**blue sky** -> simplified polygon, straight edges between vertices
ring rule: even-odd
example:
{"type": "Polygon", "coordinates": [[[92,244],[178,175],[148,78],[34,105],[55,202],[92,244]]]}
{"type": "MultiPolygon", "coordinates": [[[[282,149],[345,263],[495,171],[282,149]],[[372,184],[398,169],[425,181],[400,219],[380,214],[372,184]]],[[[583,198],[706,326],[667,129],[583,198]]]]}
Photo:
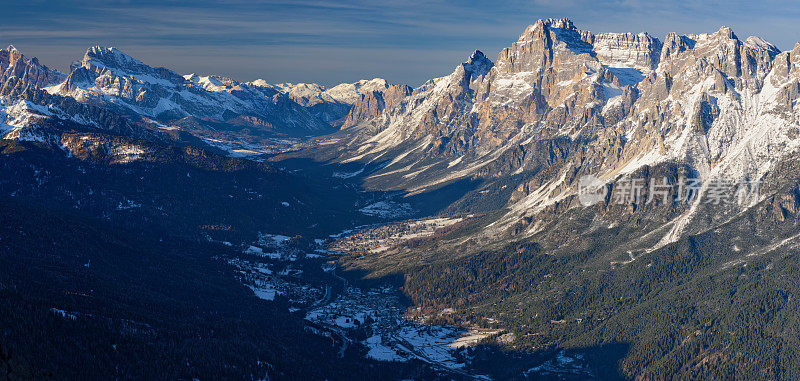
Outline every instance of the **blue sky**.
{"type": "Polygon", "coordinates": [[[375,77],[416,86],[430,78],[446,74],[478,48],[493,59],[503,47],[510,45],[528,24],[545,17],[569,17],[579,28],[599,32],[649,32],[659,38],[672,31],[684,34],[714,32],[722,25],[730,25],[742,40],[753,33],[773,42],[781,49],[791,49],[800,38],[800,30],[795,26],[800,15],[800,4],[787,1],[705,1],[683,2],[622,0],[597,0],[528,1],[506,0],[460,2],[451,0],[399,1],[324,0],[316,1],[149,1],[94,1],[76,0],[54,1],[33,0],[24,2],[0,0],[3,16],[0,25],[0,43],[13,44],[29,56],[36,56],[48,66],[65,69],[71,61],[80,59],[89,45],[115,46],[153,66],[165,66],[178,72],[227,75],[240,80],[263,78],[270,82],[316,82],[328,85],[375,77]]]}

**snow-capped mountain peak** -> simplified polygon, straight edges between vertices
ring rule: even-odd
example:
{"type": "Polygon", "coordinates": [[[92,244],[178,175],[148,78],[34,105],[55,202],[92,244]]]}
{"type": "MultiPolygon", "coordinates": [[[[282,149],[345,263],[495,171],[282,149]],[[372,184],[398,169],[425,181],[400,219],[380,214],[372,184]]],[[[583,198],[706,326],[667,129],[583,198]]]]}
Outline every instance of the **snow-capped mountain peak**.
{"type": "Polygon", "coordinates": [[[479,50],[475,50],[466,62],[464,62],[464,67],[467,71],[471,72],[473,76],[483,76],[487,74],[495,64],[488,58],[479,50]]]}
{"type": "Polygon", "coordinates": [[[758,49],[769,52],[770,54],[775,55],[779,54],[781,52],[775,45],[760,37],[756,36],[750,36],[745,40],[745,44],[751,48],[758,49]]]}
{"type": "MultiPolygon", "coordinates": [[[[797,137],[797,60],[800,50],[780,53],[774,45],[755,36],[741,42],[731,28],[723,27],[712,33],[695,35],[669,34],[664,42],[646,33],[594,33],[579,29],[568,19],[543,19],[526,28],[515,43],[501,51],[492,70],[488,59],[477,51],[449,76],[433,79],[373,118],[364,120],[351,130],[362,133],[340,157],[341,162],[387,162],[367,178],[417,193],[466,176],[493,178],[526,173],[541,173],[522,185],[508,204],[512,211],[505,222],[536,220],[532,215],[574,194],[575,180],[585,173],[609,180],[628,175],[643,167],[669,163],[687,165],[705,181],[722,177],[730,181],[759,180],[778,162],[796,153],[800,147],[797,137]]],[[[666,244],[683,235],[693,212],[675,223],[675,229],[663,239],[666,244]]]]}
{"type": "Polygon", "coordinates": [[[116,48],[95,46],[88,49],[79,65],[75,65],[71,74],[59,85],[48,88],[49,92],[71,97],[81,102],[102,105],[123,113],[143,116],[167,125],[186,118],[192,118],[191,124],[216,123],[232,123],[237,126],[250,126],[264,134],[278,133],[296,135],[328,130],[330,126],[287,97],[276,96],[276,91],[240,83],[229,78],[218,76],[199,76],[194,74],[183,76],[163,67],[152,67],[116,48]]]}
{"type": "Polygon", "coordinates": [[[188,75],[183,76],[186,80],[210,92],[218,92],[231,91],[240,84],[229,78],[211,75],[207,76],[201,76],[193,73],[188,75]]]}
{"type": "Polygon", "coordinates": [[[286,95],[301,105],[308,108],[315,116],[336,126],[353,122],[349,115],[356,104],[366,96],[370,96],[374,93],[384,93],[391,90],[394,85],[389,84],[385,79],[379,78],[369,80],[362,80],[352,83],[343,83],[330,88],[314,83],[291,83],[271,84],[262,79],[258,79],[247,84],[252,86],[276,91],[286,95]]]}
{"type": "Polygon", "coordinates": [[[38,87],[48,86],[63,80],[65,76],[56,70],[53,70],[39,63],[38,58],[29,59],[11,44],[5,49],[0,49],[0,84],[12,77],[17,77],[26,83],[38,87]]]}
{"type": "Polygon", "coordinates": [[[119,76],[132,75],[157,75],[167,80],[177,80],[175,73],[163,68],[153,68],[136,59],[113,47],[106,48],[101,46],[93,46],[87,50],[81,63],[84,68],[99,73],[109,70],[119,76]]]}
{"type": "Polygon", "coordinates": [[[141,61],[137,60],[114,47],[108,47],[108,48],[98,45],[88,48],[84,59],[88,61],[91,60],[109,63],[109,66],[114,67],[123,67],[132,64],[139,66],[145,66],[141,61]]]}
{"type": "Polygon", "coordinates": [[[273,88],[291,97],[300,103],[306,105],[319,103],[320,101],[335,102],[351,105],[355,103],[360,97],[363,94],[376,91],[380,92],[388,89],[390,85],[385,79],[379,78],[375,78],[370,80],[362,80],[352,83],[343,83],[330,88],[314,83],[284,83],[272,85],[261,79],[249,83],[252,85],[262,87],[268,87],[273,88]]]}

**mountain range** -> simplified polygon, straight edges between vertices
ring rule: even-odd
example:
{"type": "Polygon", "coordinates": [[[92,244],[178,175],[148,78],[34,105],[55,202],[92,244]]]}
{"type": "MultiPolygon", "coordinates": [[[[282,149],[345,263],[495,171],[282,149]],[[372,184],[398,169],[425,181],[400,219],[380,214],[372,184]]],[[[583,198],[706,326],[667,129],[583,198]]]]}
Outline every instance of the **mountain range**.
{"type": "MultiPolygon", "coordinates": [[[[114,48],[92,47],[63,74],[27,57],[12,46],[0,51],[1,193],[16,224],[25,225],[15,213],[39,216],[54,212],[84,229],[102,229],[96,247],[109,242],[128,258],[134,245],[153,263],[187,261],[180,242],[224,258],[230,247],[249,249],[269,232],[298,239],[291,244],[314,245],[312,237],[325,237],[330,259],[351,283],[389,282],[402,290],[409,303],[404,317],[429,324],[494,330],[503,334],[486,340],[465,371],[432,360],[402,363],[368,360],[378,371],[412,377],[473,377],[479,370],[496,378],[574,377],[639,379],[731,377],[790,378],[800,373],[796,328],[800,234],[800,176],[796,171],[800,146],[800,43],[787,52],[756,36],[740,39],[728,26],[707,34],[669,34],[662,39],[643,33],[595,33],[579,29],[569,19],[540,19],[493,60],[477,49],[449,73],[414,88],[377,78],[327,88],[317,84],[239,82],[222,76],[180,75],[166,68],[152,67],[114,48]],[[566,352],[589,364],[576,370],[559,361],[566,352]],[[481,356],[490,356],[517,365],[482,367],[481,356]],[[141,244],[124,243],[125,237],[152,237],[141,244]],[[539,366],[508,358],[519,353],[539,366]],[[171,242],[166,249],[154,237],[171,242]],[[515,354],[498,355],[496,347],[515,354]]],[[[70,286],[29,285],[20,276],[6,271],[0,285],[17,311],[45,309],[70,286]]],[[[314,358],[295,342],[281,352],[259,353],[284,368],[259,367],[246,370],[290,379],[303,372],[282,358],[314,358]]],[[[50,278],[80,284],[93,276],[53,271],[35,250],[9,248],[1,258],[12,264],[19,249],[50,278]]],[[[273,317],[310,336],[324,327],[288,315],[273,317]]],[[[171,345],[185,339],[168,335],[184,323],[153,320],[171,345]]],[[[363,363],[361,352],[341,350],[342,366],[355,369],[363,363]]],[[[3,354],[7,368],[37,368],[32,359],[3,354]]],[[[355,346],[377,336],[354,329],[341,341],[355,346]]],[[[325,297],[339,287],[339,276],[315,275],[310,282],[335,282],[323,287],[325,297]]],[[[23,230],[7,228],[0,238],[31,245],[23,230]]],[[[89,303],[58,299],[99,316],[105,312],[89,303]]],[[[216,329],[254,318],[230,313],[216,329]]],[[[325,362],[315,376],[336,375],[337,364],[325,362]]],[[[44,229],[41,240],[68,241],[68,237],[44,229]]],[[[62,255],[85,259],[74,241],[62,255]]],[[[170,376],[191,376],[200,368],[175,370],[170,376]]],[[[194,274],[219,274],[205,267],[188,269],[194,274]]],[[[191,356],[192,350],[174,349],[174,356],[191,356]]],[[[147,348],[148,338],[137,335],[137,344],[147,348]]],[[[125,307],[106,314],[126,316],[125,307]]],[[[235,290],[219,279],[218,289],[235,290]]],[[[243,352],[234,339],[223,342],[243,352]]],[[[327,357],[339,349],[319,349],[327,357]]],[[[146,313],[130,306],[142,320],[146,313]]],[[[52,259],[60,264],[78,260],[52,259]]]]}

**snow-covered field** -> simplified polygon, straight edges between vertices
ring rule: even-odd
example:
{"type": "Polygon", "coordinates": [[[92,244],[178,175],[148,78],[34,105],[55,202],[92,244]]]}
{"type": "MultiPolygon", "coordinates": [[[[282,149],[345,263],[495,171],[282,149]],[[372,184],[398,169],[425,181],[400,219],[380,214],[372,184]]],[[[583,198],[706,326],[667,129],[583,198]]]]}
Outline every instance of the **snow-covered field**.
{"type": "Polygon", "coordinates": [[[415,323],[404,318],[404,311],[400,306],[400,292],[394,287],[387,286],[365,290],[350,286],[332,302],[310,310],[305,319],[345,335],[349,330],[358,329],[367,330],[371,335],[359,343],[366,347],[366,357],[381,361],[405,362],[414,359],[419,360],[449,369],[463,369],[467,364],[467,357],[463,355],[464,348],[476,345],[479,340],[497,333],[497,331],[468,331],[457,327],[426,325],[415,323]]]}

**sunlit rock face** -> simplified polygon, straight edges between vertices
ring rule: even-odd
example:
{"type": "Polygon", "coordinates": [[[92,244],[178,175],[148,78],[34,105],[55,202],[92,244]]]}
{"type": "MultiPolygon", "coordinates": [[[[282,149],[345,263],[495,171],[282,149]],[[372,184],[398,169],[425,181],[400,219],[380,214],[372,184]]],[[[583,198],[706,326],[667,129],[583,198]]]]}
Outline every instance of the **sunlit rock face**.
{"type": "MultiPolygon", "coordinates": [[[[494,63],[478,51],[447,76],[432,79],[392,105],[367,97],[348,148],[337,151],[340,162],[382,162],[367,181],[420,192],[460,178],[514,178],[518,188],[507,199],[508,221],[531,221],[531,216],[576,194],[577,179],[589,174],[607,181],[628,176],[643,167],[673,163],[708,181],[722,177],[731,181],[756,181],[798,149],[798,47],[782,53],[775,46],[755,36],[741,41],[730,28],[699,35],[667,34],[664,42],[646,33],[594,33],[579,29],[568,19],[541,19],[526,28],[513,45],[501,51],[494,63]]],[[[678,223],[677,218],[692,220],[699,212],[691,209],[676,217],[676,227],[670,239],[680,235],[688,224],[678,223]]]]}

